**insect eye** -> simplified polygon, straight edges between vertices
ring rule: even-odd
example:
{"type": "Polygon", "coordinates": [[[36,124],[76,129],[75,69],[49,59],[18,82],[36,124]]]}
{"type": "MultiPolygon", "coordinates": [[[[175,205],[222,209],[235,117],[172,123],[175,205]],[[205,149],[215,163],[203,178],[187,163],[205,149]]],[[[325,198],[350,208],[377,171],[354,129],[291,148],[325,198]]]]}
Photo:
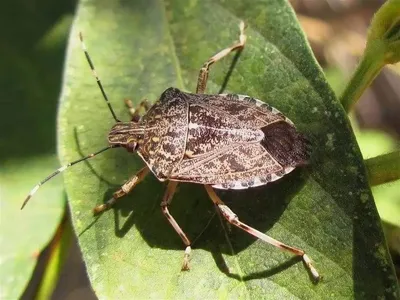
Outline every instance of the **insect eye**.
{"type": "Polygon", "coordinates": [[[136,141],[132,141],[126,144],[126,148],[128,152],[134,152],[136,151],[138,147],[138,143],[136,141]]]}

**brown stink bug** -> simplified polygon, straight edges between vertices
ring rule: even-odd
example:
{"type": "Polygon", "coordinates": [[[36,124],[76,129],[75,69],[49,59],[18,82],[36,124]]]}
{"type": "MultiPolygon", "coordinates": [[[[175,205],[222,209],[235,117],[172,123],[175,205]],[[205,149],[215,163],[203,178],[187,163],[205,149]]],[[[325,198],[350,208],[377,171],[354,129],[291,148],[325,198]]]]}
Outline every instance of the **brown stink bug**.
{"type": "Polygon", "coordinates": [[[220,94],[212,95],[204,94],[210,66],[235,50],[242,50],[245,44],[244,23],[240,22],[240,40],[230,47],[221,51],[206,61],[200,71],[195,94],[183,92],[175,88],[169,88],[163,92],[158,101],[151,108],[145,101],[139,105],[147,112],[141,117],[128,101],[133,120],[124,123],[117,119],[99,78],[96,73],[90,57],[80,35],[83,50],[103,96],[116,122],[108,136],[109,146],[101,150],[61,167],[33,188],[23,204],[22,208],[42,184],[71,166],[96,155],[111,148],[123,147],[132,152],[136,152],[147,165],[121,186],[107,202],[94,208],[94,213],[98,214],[110,208],[118,199],[131,191],[150,171],[161,181],[168,181],[167,189],[161,203],[162,212],[181,238],[186,247],[182,270],[189,269],[189,258],[192,243],[168,210],[169,205],[179,182],[188,182],[202,184],[210,197],[227,221],[263,241],[301,257],[314,279],[318,281],[320,276],[303,250],[286,245],[243,223],[217,195],[213,189],[227,189],[236,190],[265,185],[286,175],[298,166],[306,164],[308,159],[307,141],[290,120],[277,110],[261,101],[248,96],[232,94],[220,94]]]}

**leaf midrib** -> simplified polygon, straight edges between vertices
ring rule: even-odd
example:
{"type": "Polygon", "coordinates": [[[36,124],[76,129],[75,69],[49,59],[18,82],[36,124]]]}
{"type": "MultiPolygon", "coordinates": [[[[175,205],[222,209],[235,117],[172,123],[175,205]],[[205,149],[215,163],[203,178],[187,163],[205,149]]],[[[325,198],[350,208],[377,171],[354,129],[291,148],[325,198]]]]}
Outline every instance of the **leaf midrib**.
{"type": "MultiPolygon", "coordinates": [[[[174,67],[176,71],[178,84],[180,89],[185,90],[185,87],[182,76],[182,69],[180,65],[174,41],[173,36],[170,29],[170,25],[167,18],[166,13],[165,1],[161,0],[164,10],[163,20],[165,25],[166,30],[168,37],[168,41],[171,51],[170,51],[173,62],[174,67]]],[[[250,298],[251,293],[245,281],[243,281],[243,272],[240,267],[240,264],[236,257],[235,252],[231,243],[228,236],[225,226],[222,226],[227,243],[234,259],[237,270],[240,277],[240,285],[243,285],[245,289],[248,298],[250,298]]],[[[220,223],[222,224],[222,219],[220,223]]]]}

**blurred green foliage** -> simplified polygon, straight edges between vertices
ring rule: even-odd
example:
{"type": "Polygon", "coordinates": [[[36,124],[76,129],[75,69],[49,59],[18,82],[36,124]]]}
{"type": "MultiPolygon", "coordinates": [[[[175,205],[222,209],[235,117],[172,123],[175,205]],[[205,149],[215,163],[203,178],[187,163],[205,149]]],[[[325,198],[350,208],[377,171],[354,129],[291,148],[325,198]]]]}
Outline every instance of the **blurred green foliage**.
{"type": "Polygon", "coordinates": [[[55,124],[58,99],[60,91],[65,48],[75,3],[74,1],[19,0],[3,2],[0,14],[0,67],[0,127],[2,131],[0,135],[0,189],[1,219],[0,238],[2,242],[0,253],[0,267],[1,299],[16,299],[21,295],[30,279],[39,254],[53,236],[64,210],[64,198],[60,179],[49,184],[38,198],[24,211],[19,210],[22,201],[33,185],[59,165],[56,155],[56,128],[55,124]]]}
{"type": "Polygon", "coordinates": [[[1,13],[0,24],[1,39],[0,56],[1,71],[0,76],[0,103],[1,107],[0,114],[0,127],[2,131],[0,138],[0,159],[5,160],[16,157],[27,157],[45,153],[50,154],[55,154],[56,128],[55,124],[57,103],[61,85],[61,79],[68,26],[63,25],[63,34],[58,35],[51,45],[45,45],[41,42],[48,33],[52,32],[54,27],[59,25],[61,20],[73,12],[74,1],[70,0],[58,1],[39,0],[35,1],[25,0],[5,2],[1,13]]]}

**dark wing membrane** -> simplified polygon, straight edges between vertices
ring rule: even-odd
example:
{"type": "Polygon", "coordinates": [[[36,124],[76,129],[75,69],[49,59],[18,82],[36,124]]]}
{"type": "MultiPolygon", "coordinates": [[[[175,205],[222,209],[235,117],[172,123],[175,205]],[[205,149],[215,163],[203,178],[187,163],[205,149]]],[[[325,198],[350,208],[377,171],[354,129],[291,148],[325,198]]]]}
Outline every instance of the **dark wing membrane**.
{"type": "Polygon", "coordinates": [[[253,143],[251,144],[241,144],[224,148],[210,153],[197,158],[191,159],[185,157],[179,165],[174,170],[170,178],[171,180],[191,182],[213,185],[213,187],[221,189],[243,189],[263,185],[280,178],[294,169],[293,167],[283,168],[268,152],[260,143],[253,143]]]}
{"type": "Polygon", "coordinates": [[[284,166],[291,166],[295,167],[307,164],[310,154],[309,143],[307,139],[291,125],[288,122],[280,121],[269,125],[261,129],[265,136],[261,143],[274,159],[284,166]]]}
{"type": "Polygon", "coordinates": [[[188,116],[188,104],[183,93],[175,89],[167,89],[158,102],[157,101],[143,118],[143,124],[145,124],[145,131],[143,143],[139,148],[138,152],[155,175],[160,179],[166,179],[171,172],[173,167],[180,162],[184,155],[186,143],[188,116]]]}

